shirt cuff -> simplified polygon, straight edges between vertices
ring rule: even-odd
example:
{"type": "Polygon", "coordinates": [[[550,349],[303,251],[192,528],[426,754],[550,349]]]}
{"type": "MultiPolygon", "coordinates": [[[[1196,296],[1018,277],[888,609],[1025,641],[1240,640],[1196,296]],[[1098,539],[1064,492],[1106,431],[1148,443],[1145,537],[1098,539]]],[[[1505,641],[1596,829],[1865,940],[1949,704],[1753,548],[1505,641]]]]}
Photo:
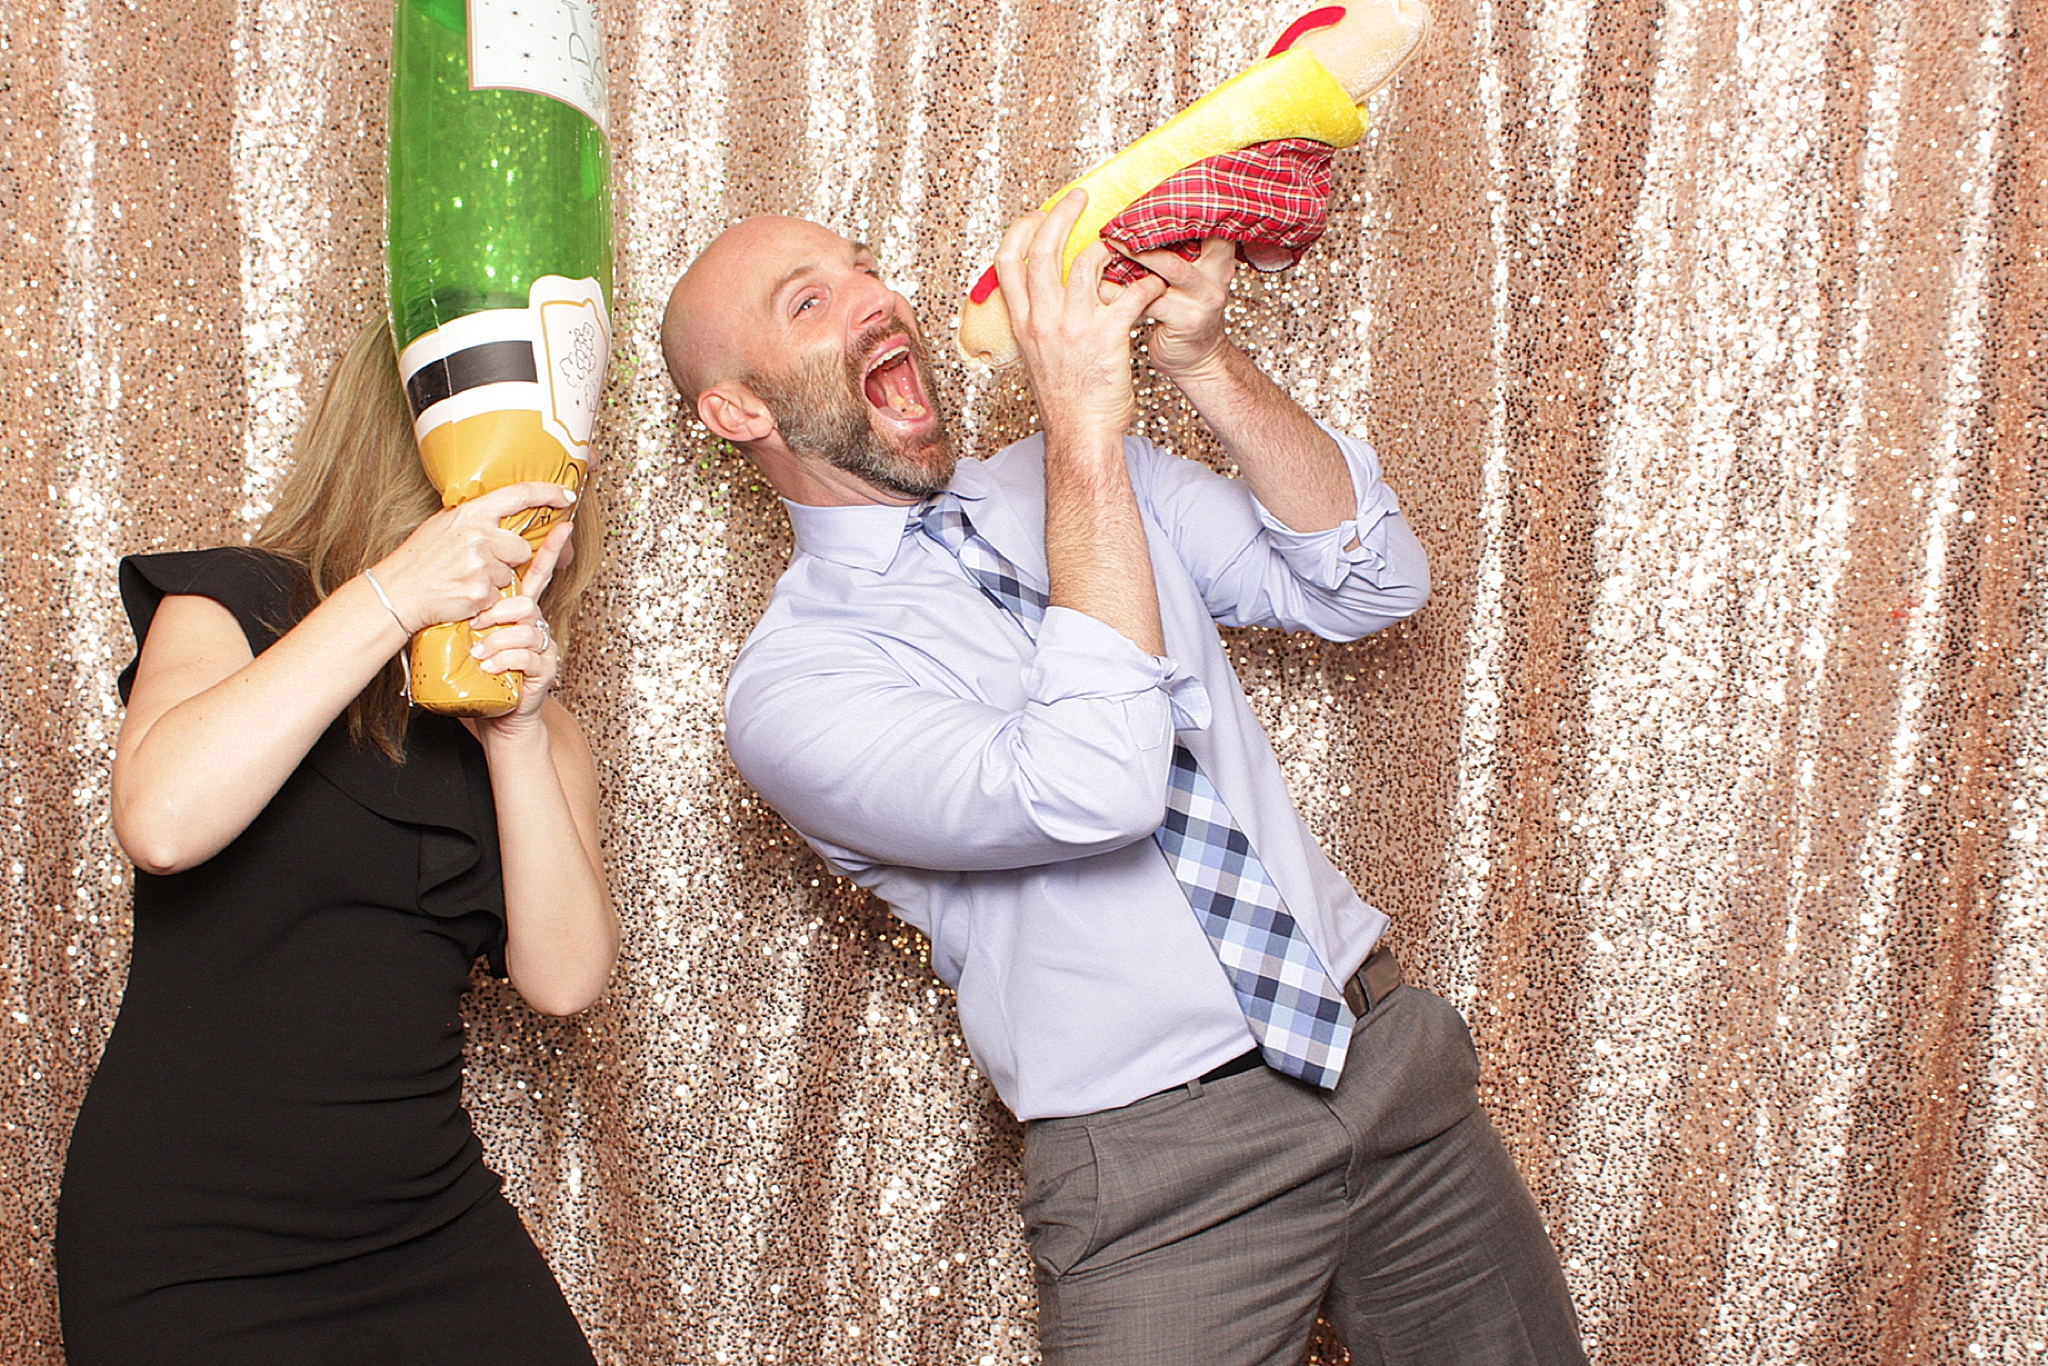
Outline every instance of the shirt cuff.
{"type": "Polygon", "coordinates": [[[1049,606],[1037,633],[1037,651],[1023,678],[1026,695],[1034,704],[1049,705],[1071,700],[1124,700],[1157,693],[1169,703],[1174,730],[1205,730],[1212,721],[1212,705],[1201,680],[1172,659],[1152,655],[1100,619],[1065,607],[1049,606]]]}
{"type": "Polygon", "coordinates": [[[1324,590],[1335,589],[1354,573],[1360,573],[1369,581],[1390,563],[1383,543],[1382,524],[1400,509],[1392,491],[1383,480],[1377,456],[1369,444],[1318,422],[1318,426],[1336,442],[1350,472],[1357,500],[1357,515],[1328,530],[1301,533],[1288,526],[1253,498],[1254,507],[1271,544],[1297,577],[1324,590]]]}

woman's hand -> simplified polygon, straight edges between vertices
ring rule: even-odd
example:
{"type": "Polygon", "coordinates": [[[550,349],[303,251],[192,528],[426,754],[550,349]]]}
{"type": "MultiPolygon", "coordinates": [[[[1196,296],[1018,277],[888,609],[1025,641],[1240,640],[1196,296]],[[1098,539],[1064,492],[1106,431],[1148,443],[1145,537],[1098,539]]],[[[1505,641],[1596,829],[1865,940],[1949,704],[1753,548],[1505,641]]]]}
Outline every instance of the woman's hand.
{"type": "Polygon", "coordinates": [[[398,549],[371,569],[377,583],[381,585],[402,626],[415,633],[431,625],[474,617],[499,599],[500,591],[514,582],[518,571],[535,553],[523,537],[498,525],[502,519],[532,507],[569,508],[577,495],[552,481],[531,481],[502,487],[427,518],[398,549]]]}
{"type": "Polygon", "coordinates": [[[1136,413],[1130,366],[1130,331],[1166,288],[1166,282],[1151,274],[1104,301],[1101,278],[1110,250],[1098,240],[1078,256],[1063,283],[1060,272],[1064,246],[1086,203],[1086,192],[1077,190],[1060,201],[1050,212],[1025,214],[1006,230],[997,254],[996,269],[1029,381],[1049,437],[1120,438],[1136,413]]]}
{"type": "Polygon", "coordinates": [[[472,653],[487,673],[520,670],[524,680],[519,703],[512,712],[479,723],[502,735],[540,727],[539,712],[558,675],[561,651],[537,604],[556,571],[573,560],[572,523],[563,522],[553,528],[520,577],[521,592],[511,598],[501,598],[469,620],[480,635],[472,653]]]}

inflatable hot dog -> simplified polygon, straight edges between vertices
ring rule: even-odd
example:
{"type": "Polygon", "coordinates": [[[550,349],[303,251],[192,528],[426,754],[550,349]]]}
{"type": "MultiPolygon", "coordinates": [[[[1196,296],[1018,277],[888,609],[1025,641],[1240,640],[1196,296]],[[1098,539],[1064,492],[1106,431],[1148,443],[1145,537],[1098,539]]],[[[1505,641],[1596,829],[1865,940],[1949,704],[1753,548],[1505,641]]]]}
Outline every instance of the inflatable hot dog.
{"type": "MultiPolygon", "coordinates": [[[[604,72],[593,0],[398,0],[394,16],[387,218],[391,323],[423,462],[448,507],[513,482],[549,479],[574,489],[583,484],[610,345],[612,250],[604,72]]],[[[410,671],[414,702],[433,711],[460,716],[499,716],[516,706],[524,680],[518,673],[486,674],[469,655],[474,638],[466,622],[428,627],[413,638],[410,671]]],[[[560,513],[530,508],[503,523],[538,547],[560,513]]]]}
{"type": "MultiPolygon", "coordinates": [[[[1064,247],[1062,273],[1123,212],[1172,177],[1210,158],[1285,139],[1306,139],[1340,149],[1356,142],[1366,130],[1363,102],[1406,62],[1429,31],[1430,15],[1424,0],[1369,0],[1365,3],[1327,5],[1308,12],[1292,23],[1262,60],[1220,86],[1141,139],[1062,188],[1044,203],[1047,210],[1076,187],[1088,191],[1088,203],[1064,247]]],[[[998,367],[1016,360],[1016,345],[995,273],[990,269],[963,300],[957,339],[960,350],[970,359],[998,367]]]]}

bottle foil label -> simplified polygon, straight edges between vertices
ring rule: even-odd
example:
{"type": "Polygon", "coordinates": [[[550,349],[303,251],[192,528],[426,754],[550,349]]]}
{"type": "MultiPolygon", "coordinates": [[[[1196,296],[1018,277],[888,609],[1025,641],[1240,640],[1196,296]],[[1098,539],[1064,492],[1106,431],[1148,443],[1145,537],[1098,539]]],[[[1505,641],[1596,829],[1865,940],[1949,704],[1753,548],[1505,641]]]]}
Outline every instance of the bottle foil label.
{"type": "Polygon", "coordinates": [[[586,466],[610,348],[609,318],[596,280],[544,276],[532,283],[528,308],[487,310],[459,317],[412,342],[398,359],[427,471],[450,505],[503,484],[541,478],[579,487],[586,466]]]}

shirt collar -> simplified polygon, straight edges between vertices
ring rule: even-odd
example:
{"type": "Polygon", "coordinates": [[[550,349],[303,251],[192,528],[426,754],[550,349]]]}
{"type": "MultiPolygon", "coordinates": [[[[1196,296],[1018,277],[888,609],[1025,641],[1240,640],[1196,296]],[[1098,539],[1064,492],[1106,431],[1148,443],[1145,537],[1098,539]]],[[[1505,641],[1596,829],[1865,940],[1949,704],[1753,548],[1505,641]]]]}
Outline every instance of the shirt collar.
{"type": "MultiPolygon", "coordinates": [[[[837,506],[806,505],[784,499],[799,551],[852,568],[878,573],[888,570],[921,505],[860,504],[837,506]]],[[[989,484],[983,462],[963,459],[957,467],[948,490],[968,502],[985,498],[989,484]]]]}

